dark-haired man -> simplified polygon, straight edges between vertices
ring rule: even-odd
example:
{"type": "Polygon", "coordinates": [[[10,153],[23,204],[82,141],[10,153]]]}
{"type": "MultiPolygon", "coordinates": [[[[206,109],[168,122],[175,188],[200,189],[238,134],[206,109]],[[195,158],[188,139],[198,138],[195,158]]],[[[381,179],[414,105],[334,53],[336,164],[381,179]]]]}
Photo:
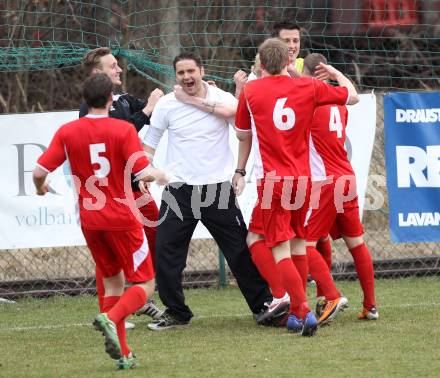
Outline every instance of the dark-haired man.
{"type": "Polygon", "coordinates": [[[185,303],[181,281],[186,262],[190,240],[199,219],[205,225],[223,252],[230,268],[252,312],[258,314],[266,309],[265,303],[272,300],[268,287],[252,263],[246,244],[246,226],[241,212],[236,203],[230,181],[233,171],[233,156],[229,146],[229,120],[235,116],[237,101],[232,95],[203,81],[204,71],[200,57],[192,52],[184,52],[174,58],[174,66],[177,84],[173,92],[166,95],[158,101],[151,120],[151,124],[143,140],[145,152],[153,156],[165,129],[168,131],[168,143],[166,160],[166,167],[176,167],[171,176],[170,184],[164,190],[160,210],[156,249],[156,268],[159,296],[167,308],[160,321],[149,325],[151,330],[162,330],[187,325],[193,315],[190,309],[185,303]],[[168,204],[170,197],[178,205],[173,207],[168,204]]]}
{"type": "MultiPolygon", "coordinates": [[[[291,77],[300,77],[302,73],[304,64],[304,58],[298,58],[301,46],[301,29],[297,24],[287,21],[281,21],[273,25],[271,35],[272,38],[279,38],[287,45],[289,52],[289,60],[288,71],[291,77]]],[[[238,97],[244,84],[248,81],[254,80],[261,76],[260,64],[258,53],[255,58],[254,64],[248,78],[247,77],[244,71],[240,70],[235,74],[234,79],[236,86],[236,97],[238,97]]]]}
{"type": "MultiPolygon", "coordinates": [[[[147,102],[126,93],[113,95],[113,101],[109,111],[109,116],[113,118],[120,119],[130,122],[136,129],[139,132],[144,126],[149,124],[151,114],[159,98],[163,96],[163,92],[157,88],[151,92],[147,102]]],[[[110,78],[114,87],[115,88],[121,85],[121,76],[122,71],[115,56],[111,53],[111,49],[107,47],[101,47],[90,51],[84,56],[82,64],[84,69],[89,76],[98,73],[104,73],[110,78]]],[[[132,186],[134,195],[136,199],[142,198],[146,200],[145,205],[138,207],[144,218],[148,221],[144,223],[144,230],[147,236],[149,248],[152,254],[153,264],[155,259],[156,224],[158,217],[158,209],[156,204],[149,193],[143,195],[139,190],[138,186],[135,182],[132,186]]],[[[137,314],[145,314],[150,316],[154,319],[158,319],[162,313],[151,298],[145,305],[137,314]]],[[[101,308],[103,301],[103,290],[102,277],[100,271],[96,269],[96,281],[98,300],[101,308]]],[[[79,116],[82,117],[88,113],[88,107],[86,102],[83,102],[80,107],[79,116]]],[[[134,328],[134,323],[126,322],[127,329],[134,328]]]]}
{"type": "Polygon", "coordinates": [[[273,37],[280,38],[287,45],[289,52],[289,60],[288,71],[291,77],[300,77],[302,73],[303,69],[303,64],[304,60],[302,58],[298,58],[301,46],[301,31],[300,27],[296,24],[288,21],[281,21],[273,25],[272,30],[271,36],[273,37]]]}
{"type": "Polygon", "coordinates": [[[38,195],[44,195],[48,192],[47,175],[68,159],[78,194],[78,203],[82,231],[93,258],[103,277],[104,295],[102,307],[94,322],[95,328],[103,333],[105,340],[105,348],[110,357],[118,360],[117,368],[124,369],[136,367],[136,360],[126,342],[125,325],[125,318],[143,306],[147,299],[154,291],[154,269],[142,225],[131,207],[130,193],[125,192],[126,181],[131,181],[130,172],[126,172],[126,167],[132,163],[133,172],[143,191],[147,182],[158,180],[159,184],[166,184],[166,178],[163,172],[151,166],[142,149],[138,135],[132,125],[124,121],[109,118],[108,111],[113,101],[112,96],[113,84],[106,74],[96,74],[87,79],[84,85],[83,95],[89,109],[89,114],[79,119],[61,126],[56,133],[46,151],[41,155],[33,172],[33,179],[38,195]],[[124,278],[133,285],[124,292],[124,278]]]}

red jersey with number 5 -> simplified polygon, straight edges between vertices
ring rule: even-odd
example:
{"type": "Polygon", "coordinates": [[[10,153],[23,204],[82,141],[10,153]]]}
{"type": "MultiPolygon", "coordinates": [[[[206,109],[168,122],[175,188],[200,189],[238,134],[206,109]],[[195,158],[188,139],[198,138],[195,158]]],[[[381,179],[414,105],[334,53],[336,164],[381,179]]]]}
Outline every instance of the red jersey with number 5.
{"type": "Polygon", "coordinates": [[[144,153],[138,136],[135,129],[130,123],[107,117],[86,116],[61,126],[57,131],[47,149],[40,157],[37,164],[46,171],[52,172],[66,160],[69,162],[78,196],[81,224],[84,229],[99,230],[127,230],[142,227],[128,204],[127,199],[132,197],[130,173],[138,173],[147,167],[149,163],[144,153]],[[125,173],[128,160],[133,161],[131,170],[129,165],[125,173]],[[137,152],[138,158],[135,158],[137,152]]]}
{"type": "Polygon", "coordinates": [[[313,118],[311,129],[310,150],[310,160],[312,180],[316,181],[323,180],[330,175],[336,178],[345,175],[355,175],[344,146],[346,138],[346,129],[348,116],[348,112],[346,106],[328,105],[318,107],[315,111],[313,118]]]}
{"type": "Polygon", "coordinates": [[[257,178],[262,178],[270,172],[274,172],[276,176],[289,177],[310,176],[309,155],[309,139],[311,122],[315,109],[319,106],[329,104],[338,104],[345,105],[348,98],[348,90],[344,87],[334,87],[313,78],[301,78],[293,79],[287,76],[279,75],[259,79],[247,83],[241,93],[236,115],[236,127],[242,131],[253,131],[253,145],[255,153],[255,172],[257,178]]]}

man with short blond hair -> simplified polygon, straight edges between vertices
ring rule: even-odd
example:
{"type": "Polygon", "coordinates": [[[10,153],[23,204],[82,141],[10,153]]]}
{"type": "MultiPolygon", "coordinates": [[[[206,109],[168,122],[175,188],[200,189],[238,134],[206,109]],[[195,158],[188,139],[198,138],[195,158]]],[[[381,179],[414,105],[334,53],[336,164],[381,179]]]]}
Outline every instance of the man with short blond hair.
{"type": "Polygon", "coordinates": [[[271,38],[262,43],[259,49],[259,52],[261,64],[265,71],[271,75],[279,75],[283,69],[289,63],[288,54],[288,48],[283,41],[275,38],[271,38]]]}
{"type": "MultiPolygon", "coordinates": [[[[268,313],[277,320],[278,324],[285,325],[286,314],[285,310],[289,304],[289,296],[281,283],[274,264],[272,253],[265,243],[262,228],[257,226],[261,224],[260,220],[259,207],[254,207],[251,218],[252,220],[247,237],[247,242],[252,258],[260,273],[269,284],[271,290],[274,298],[270,304],[268,313]]],[[[299,26],[289,21],[282,21],[273,25],[272,30],[272,37],[277,38],[285,44],[288,50],[288,57],[289,61],[288,70],[290,76],[295,78],[300,77],[303,70],[303,59],[298,57],[300,51],[301,39],[301,31],[299,26]]],[[[236,195],[240,195],[245,186],[246,164],[241,158],[248,155],[252,145],[252,140],[248,141],[240,141],[239,148],[236,174],[232,178],[233,187],[236,195]]],[[[257,52],[252,70],[248,78],[244,71],[238,70],[234,76],[236,87],[235,95],[238,99],[242,89],[246,82],[261,78],[262,74],[260,56],[257,52]]]]}
{"type": "Polygon", "coordinates": [[[328,75],[342,87],[336,88],[315,79],[305,78],[291,79],[288,72],[289,52],[285,44],[278,39],[267,39],[260,47],[259,51],[262,69],[262,78],[247,83],[241,92],[236,115],[237,138],[241,140],[253,138],[255,149],[255,173],[259,181],[258,196],[266,245],[271,248],[282,283],[290,296],[291,304],[287,327],[289,331],[300,332],[304,336],[313,336],[317,328],[317,320],[308,306],[305,291],[308,269],[306,259],[305,230],[304,226],[310,192],[309,140],[310,126],[314,111],[317,106],[330,103],[349,104],[358,102],[357,92],[349,80],[333,67],[321,64],[316,72],[328,75]],[[301,264],[297,264],[296,256],[302,256],[301,264]]]}
{"type": "Polygon", "coordinates": [[[83,58],[82,64],[85,71],[88,76],[90,76],[95,68],[99,68],[102,69],[102,65],[101,58],[108,55],[112,54],[111,49],[107,47],[101,47],[89,51],[83,58]]]}

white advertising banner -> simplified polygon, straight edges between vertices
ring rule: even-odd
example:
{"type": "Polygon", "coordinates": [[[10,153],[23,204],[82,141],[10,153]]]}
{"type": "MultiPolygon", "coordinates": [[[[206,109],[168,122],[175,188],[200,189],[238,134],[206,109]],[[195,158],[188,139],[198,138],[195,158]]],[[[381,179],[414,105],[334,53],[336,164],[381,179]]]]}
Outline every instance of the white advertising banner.
{"type": "Polygon", "coordinates": [[[356,175],[357,188],[359,200],[359,206],[361,218],[363,212],[368,181],[369,170],[374,143],[376,127],[376,96],[373,93],[369,94],[359,95],[360,99],[359,103],[353,106],[348,106],[348,123],[346,131],[347,137],[346,146],[352,166],[356,175]]]}
{"type": "Polygon", "coordinates": [[[77,220],[73,191],[69,186],[70,182],[66,180],[64,165],[50,175],[51,185],[57,188],[58,194],[49,194],[45,196],[36,196],[32,178],[32,170],[35,166],[37,159],[47,147],[57,129],[63,124],[71,121],[78,117],[78,112],[53,112],[49,113],[19,114],[0,115],[0,132],[2,136],[0,143],[0,160],[3,183],[0,195],[0,249],[85,245],[77,220]]]}
{"type": "MultiPolygon", "coordinates": [[[[74,195],[68,170],[66,164],[49,175],[51,186],[55,192],[41,197],[36,195],[32,180],[32,170],[35,166],[37,159],[46,148],[59,126],[77,118],[78,111],[62,112],[0,115],[0,160],[3,182],[0,198],[0,249],[34,248],[42,247],[72,246],[85,244],[79,225],[75,205],[74,195]]],[[[347,129],[348,141],[347,146],[357,178],[360,208],[362,213],[368,177],[368,173],[374,141],[376,122],[376,100],[374,95],[361,95],[360,103],[349,108],[349,125],[347,129]]],[[[238,199],[246,222],[249,221],[256,198],[256,186],[252,171],[253,157],[252,152],[248,167],[248,181],[245,191],[238,199]]],[[[165,133],[156,152],[155,163],[158,167],[162,167],[166,151],[167,137],[165,133]]],[[[212,236],[200,222],[194,233],[193,238],[208,238],[212,236]]],[[[234,130],[230,128],[230,142],[232,151],[237,155],[238,145],[234,130]]],[[[153,196],[159,205],[162,189],[153,184],[151,189],[153,196]]]]}

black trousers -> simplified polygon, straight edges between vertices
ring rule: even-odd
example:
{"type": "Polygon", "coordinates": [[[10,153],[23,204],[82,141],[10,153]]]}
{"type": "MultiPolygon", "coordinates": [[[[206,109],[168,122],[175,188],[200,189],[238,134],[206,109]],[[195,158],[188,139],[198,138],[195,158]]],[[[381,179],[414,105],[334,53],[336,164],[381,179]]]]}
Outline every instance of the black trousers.
{"type": "Polygon", "coordinates": [[[260,312],[264,307],[264,303],[272,299],[267,283],[263,280],[252,261],[246,242],[247,231],[242,214],[238,206],[230,182],[196,186],[179,183],[167,186],[163,193],[160,209],[156,243],[156,279],[160,299],[171,314],[182,320],[187,321],[194,315],[185,302],[182,286],[182,273],[186,265],[189,244],[195,228],[199,220],[205,225],[224,254],[226,260],[250,309],[254,313],[260,312]]]}

